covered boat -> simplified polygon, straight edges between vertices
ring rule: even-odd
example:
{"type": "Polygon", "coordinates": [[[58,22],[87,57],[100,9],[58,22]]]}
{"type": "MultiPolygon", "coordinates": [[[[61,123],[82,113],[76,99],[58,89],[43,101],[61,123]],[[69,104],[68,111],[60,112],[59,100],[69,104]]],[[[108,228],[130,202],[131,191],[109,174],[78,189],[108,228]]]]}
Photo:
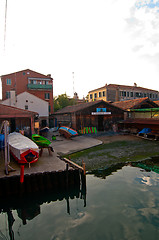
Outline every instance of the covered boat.
{"type": "Polygon", "coordinates": [[[12,155],[18,163],[23,164],[29,163],[29,165],[37,161],[39,156],[39,149],[37,145],[30,139],[27,137],[26,137],[19,133],[15,132],[8,134],[9,141],[9,145],[10,151],[12,155]]]}
{"type": "Polygon", "coordinates": [[[61,126],[59,129],[59,133],[65,137],[68,138],[72,138],[70,137],[77,136],[78,135],[77,131],[74,130],[70,128],[65,126],[61,126]]]}
{"type": "Polygon", "coordinates": [[[51,143],[49,140],[37,134],[33,134],[32,136],[32,140],[40,147],[48,147],[51,143]]]}

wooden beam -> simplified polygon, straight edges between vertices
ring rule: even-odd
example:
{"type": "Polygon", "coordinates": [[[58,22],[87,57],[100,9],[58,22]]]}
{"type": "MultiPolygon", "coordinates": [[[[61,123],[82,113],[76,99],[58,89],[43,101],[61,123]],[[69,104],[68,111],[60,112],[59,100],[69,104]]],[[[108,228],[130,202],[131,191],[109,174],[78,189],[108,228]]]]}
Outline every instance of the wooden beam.
{"type": "Polygon", "coordinates": [[[73,167],[77,168],[81,171],[84,171],[83,167],[82,167],[77,164],[66,158],[63,158],[63,160],[73,167]]]}

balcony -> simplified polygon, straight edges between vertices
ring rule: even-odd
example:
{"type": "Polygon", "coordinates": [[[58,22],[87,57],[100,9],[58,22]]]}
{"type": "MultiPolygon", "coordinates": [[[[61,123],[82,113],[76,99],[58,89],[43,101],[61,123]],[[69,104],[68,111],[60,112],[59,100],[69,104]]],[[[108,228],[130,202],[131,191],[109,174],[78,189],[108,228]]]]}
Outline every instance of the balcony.
{"type": "Polygon", "coordinates": [[[52,85],[48,85],[38,84],[28,84],[27,87],[29,89],[36,89],[45,90],[49,90],[50,89],[51,90],[52,89],[52,85]]]}

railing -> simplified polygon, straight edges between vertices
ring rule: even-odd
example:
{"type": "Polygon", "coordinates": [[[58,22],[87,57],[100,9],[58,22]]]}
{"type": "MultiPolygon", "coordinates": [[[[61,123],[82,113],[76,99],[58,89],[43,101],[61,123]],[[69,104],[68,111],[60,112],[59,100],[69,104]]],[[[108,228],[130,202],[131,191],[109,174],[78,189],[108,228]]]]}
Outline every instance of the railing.
{"type": "Polygon", "coordinates": [[[27,87],[29,89],[49,89],[47,90],[52,89],[52,85],[36,84],[28,84],[27,87]]]}

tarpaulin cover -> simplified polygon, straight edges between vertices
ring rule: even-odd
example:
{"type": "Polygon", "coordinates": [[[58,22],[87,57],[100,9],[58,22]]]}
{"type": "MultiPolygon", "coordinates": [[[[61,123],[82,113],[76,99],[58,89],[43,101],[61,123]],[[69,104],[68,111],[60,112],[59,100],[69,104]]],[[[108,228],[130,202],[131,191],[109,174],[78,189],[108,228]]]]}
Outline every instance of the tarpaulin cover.
{"type": "Polygon", "coordinates": [[[141,133],[145,134],[143,133],[147,134],[145,133],[150,133],[151,131],[151,129],[149,128],[143,128],[139,133],[140,134],[141,133]]]}

